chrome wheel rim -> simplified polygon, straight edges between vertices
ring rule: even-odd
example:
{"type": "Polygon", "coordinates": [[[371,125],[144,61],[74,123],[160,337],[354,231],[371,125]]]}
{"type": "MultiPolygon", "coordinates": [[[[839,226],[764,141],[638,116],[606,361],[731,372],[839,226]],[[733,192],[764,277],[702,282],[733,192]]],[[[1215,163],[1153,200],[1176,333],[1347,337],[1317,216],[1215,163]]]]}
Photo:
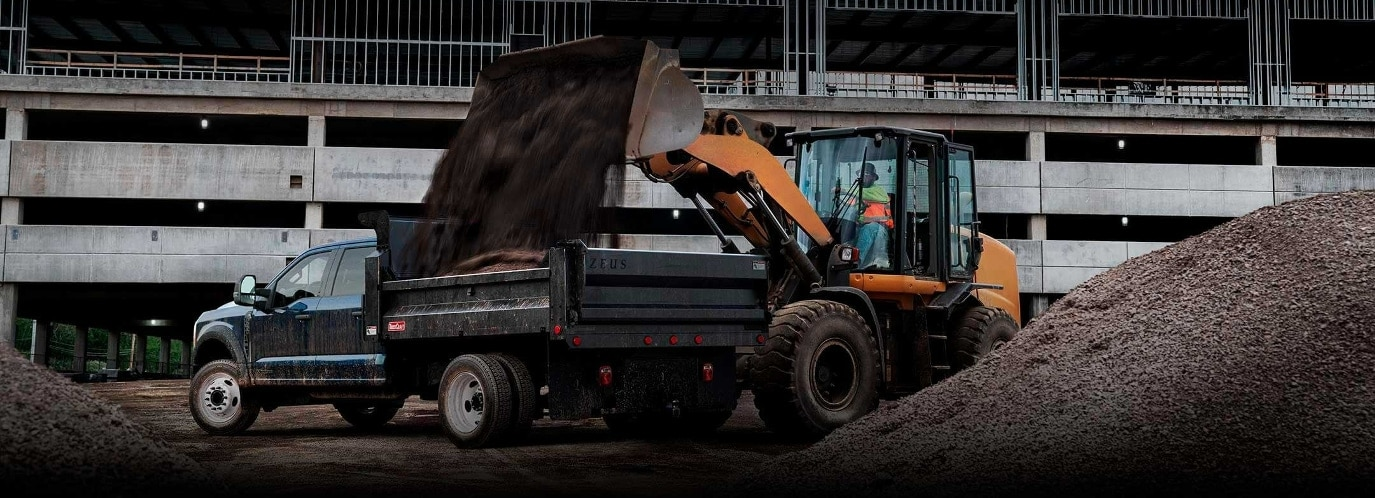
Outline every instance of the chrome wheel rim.
{"type": "Polygon", "coordinates": [[[484,398],[481,384],[472,372],[461,372],[451,384],[446,401],[446,414],[452,428],[463,434],[474,432],[482,422],[484,407],[484,398]]]}
{"type": "Polygon", "coordinates": [[[236,418],[242,409],[242,398],[239,386],[232,376],[226,373],[217,372],[207,377],[202,383],[200,401],[198,408],[204,418],[216,424],[225,424],[236,418]]]}

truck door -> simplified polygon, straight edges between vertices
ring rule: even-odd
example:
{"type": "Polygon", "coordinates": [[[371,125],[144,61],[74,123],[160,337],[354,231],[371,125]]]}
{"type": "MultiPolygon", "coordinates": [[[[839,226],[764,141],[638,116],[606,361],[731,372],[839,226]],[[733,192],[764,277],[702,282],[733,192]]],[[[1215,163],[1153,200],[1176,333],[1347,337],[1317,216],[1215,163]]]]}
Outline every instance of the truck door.
{"type": "Polygon", "coordinates": [[[250,374],[256,384],[273,384],[294,383],[302,378],[307,359],[306,333],[317,306],[327,271],[335,251],[310,254],[297,259],[276,279],[268,285],[273,291],[267,313],[255,312],[248,327],[246,336],[250,358],[250,374]]]}
{"type": "Polygon", "coordinates": [[[364,259],[376,249],[370,245],[344,249],[332,279],[327,285],[327,291],[320,299],[307,335],[307,349],[311,360],[310,375],[317,382],[334,385],[378,385],[384,380],[383,361],[378,340],[365,340],[363,315],[364,279],[364,259]]]}

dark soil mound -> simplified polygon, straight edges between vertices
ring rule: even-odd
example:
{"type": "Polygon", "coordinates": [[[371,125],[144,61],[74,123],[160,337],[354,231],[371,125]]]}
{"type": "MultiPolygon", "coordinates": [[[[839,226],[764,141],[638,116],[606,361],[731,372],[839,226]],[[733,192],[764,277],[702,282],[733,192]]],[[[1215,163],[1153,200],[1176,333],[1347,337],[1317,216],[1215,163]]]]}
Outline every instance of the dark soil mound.
{"type": "Polygon", "coordinates": [[[431,186],[423,201],[429,218],[444,220],[448,228],[442,234],[423,232],[418,235],[413,267],[423,275],[438,275],[471,257],[494,251],[510,249],[545,250],[560,239],[575,238],[595,230],[608,182],[620,181],[631,102],[642,53],[634,53],[631,59],[620,60],[571,55],[551,65],[534,65],[502,76],[502,83],[479,88],[464,125],[435,169],[431,186]]]}
{"type": "Polygon", "coordinates": [[[30,363],[6,346],[0,348],[0,437],[0,488],[6,496],[147,496],[152,495],[225,496],[225,488],[190,459],[176,452],[119,412],[74,383],[47,369],[30,363]]]}
{"type": "Polygon", "coordinates": [[[1305,199],[1262,209],[1195,237],[1131,260],[1092,279],[1070,293],[984,363],[843,428],[808,449],[770,461],[740,483],[745,495],[958,496],[1047,494],[1098,495],[1307,495],[1371,493],[1375,486],[1375,302],[1375,192],[1354,192],[1305,199]]]}
{"type": "Polygon", "coordinates": [[[545,265],[546,251],[516,250],[507,249],[481,254],[460,262],[444,273],[450,275],[518,270],[537,268],[545,265]]]}

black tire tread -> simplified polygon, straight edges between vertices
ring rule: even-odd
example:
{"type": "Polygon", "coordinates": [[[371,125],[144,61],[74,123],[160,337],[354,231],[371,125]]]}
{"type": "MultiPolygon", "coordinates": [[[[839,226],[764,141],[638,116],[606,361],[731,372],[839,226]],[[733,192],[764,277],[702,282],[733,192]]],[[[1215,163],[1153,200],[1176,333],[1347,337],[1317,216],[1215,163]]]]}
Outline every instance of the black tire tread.
{"type": "Polygon", "coordinates": [[[515,408],[512,413],[513,417],[510,430],[506,438],[508,443],[521,441],[527,436],[535,419],[541,418],[539,413],[540,409],[537,403],[538,394],[534,385],[533,378],[526,364],[519,358],[513,355],[505,353],[497,353],[490,355],[500,362],[510,379],[515,390],[515,408]]]}
{"type": "MultiPolygon", "coordinates": [[[[984,353],[980,351],[985,336],[994,326],[998,321],[1005,321],[1012,325],[1014,331],[1018,328],[1016,323],[1004,309],[981,306],[974,306],[965,311],[961,317],[955,321],[954,344],[952,372],[957,372],[975,365],[981,360],[984,353]]],[[[1009,335],[1005,340],[1011,340],[1009,335]]]]}
{"type": "Polygon", "coordinates": [[[765,344],[757,347],[755,357],[751,362],[750,379],[760,417],[771,431],[791,437],[814,438],[825,435],[830,429],[813,424],[806,414],[793,382],[796,347],[802,336],[819,317],[830,314],[845,315],[864,325],[869,353],[878,358],[878,348],[871,329],[858,312],[851,307],[830,300],[803,300],[786,305],[774,314],[765,344]]]}

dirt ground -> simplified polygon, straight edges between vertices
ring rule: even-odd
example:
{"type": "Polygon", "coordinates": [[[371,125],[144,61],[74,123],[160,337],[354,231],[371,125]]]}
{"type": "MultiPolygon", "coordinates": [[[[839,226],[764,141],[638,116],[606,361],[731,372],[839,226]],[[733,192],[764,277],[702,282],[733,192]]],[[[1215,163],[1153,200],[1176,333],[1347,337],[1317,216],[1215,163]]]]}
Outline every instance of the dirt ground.
{"type": "Polygon", "coordinates": [[[119,406],[130,417],[223,479],[237,496],[370,495],[416,496],[442,493],[458,496],[699,496],[717,493],[746,469],[771,456],[799,449],[804,445],[783,442],[763,428],[748,392],[742,397],[734,417],[716,434],[708,438],[652,440],[621,438],[608,431],[599,419],[576,422],[538,420],[528,440],[521,446],[479,450],[458,450],[443,436],[435,402],[413,398],[382,431],[370,433],[351,428],[329,405],[280,408],[262,415],[246,434],[228,437],[209,437],[194,424],[186,404],[187,381],[160,380],[83,384],[95,394],[119,406]]]}

